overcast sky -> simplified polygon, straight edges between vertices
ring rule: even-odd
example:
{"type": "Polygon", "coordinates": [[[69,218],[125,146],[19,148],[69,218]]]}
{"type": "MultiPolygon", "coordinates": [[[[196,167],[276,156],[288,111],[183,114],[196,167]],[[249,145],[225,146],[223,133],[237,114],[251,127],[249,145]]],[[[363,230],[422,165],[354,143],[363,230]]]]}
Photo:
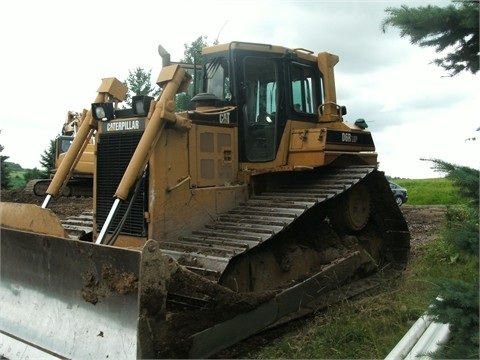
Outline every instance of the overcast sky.
{"type": "Polygon", "coordinates": [[[441,176],[431,170],[431,163],[420,158],[435,158],[479,169],[480,140],[470,142],[465,139],[479,136],[480,118],[478,112],[480,100],[478,76],[467,73],[451,78],[441,69],[431,63],[437,54],[433,50],[411,45],[408,38],[400,38],[397,28],[389,28],[385,34],[381,29],[381,22],[386,16],[385,7],[420,6],[431,4],[442,6],[450,4],[448,0],[424,1],[344,1],[308,0],[244,1],[82,0],[2,0],[1,5],[1,39],[2,59],[1,74],[0,143],[5,148],[2,154],[25,168],[40,167],[40,156],[60,132],[68,110],[79,111],[90,106],[102,78],[114,76],[123,81],[128,77],[128,71],[138,67],[152,71],[152,78],[156,79],[162,64],[156,48],[160,44],[171,53],[172,62],[183,58],[184,44],[190,43],[201,35],[206,35],[209,44],[218,38],[219,42],[242,41],[268,43],[293,48],[305,48],[314,52],[327,51],[340,55],[340,62],[336,67],[337,99],[339,104],[347,106],[346,121],[352,122],[359,118],[366,119],[376,144],[381,170],[390,176],[409,178],[428,178],[441,176]]]}

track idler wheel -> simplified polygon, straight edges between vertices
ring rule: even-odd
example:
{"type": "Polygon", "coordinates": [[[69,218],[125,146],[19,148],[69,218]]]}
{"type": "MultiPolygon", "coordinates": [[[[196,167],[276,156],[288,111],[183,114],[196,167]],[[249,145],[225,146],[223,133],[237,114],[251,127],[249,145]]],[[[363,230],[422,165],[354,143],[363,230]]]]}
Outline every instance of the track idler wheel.
{"type": "Polygon", "coordinates": [[[43,181],[38,181],[40,182],[36,182],[33,187],[33,193],[37,196],[45,196],[49,185],[49,182],[43,181]]]}
{"type": "Polygon", "coordinates": [[[345,233],[354,233],[363,229],[367,224],[370,216],[371,204],[371,198],[367,186],[363,184],[357,184],[339,197],[330,210],[329,217],[335,229],[345,233]]]}

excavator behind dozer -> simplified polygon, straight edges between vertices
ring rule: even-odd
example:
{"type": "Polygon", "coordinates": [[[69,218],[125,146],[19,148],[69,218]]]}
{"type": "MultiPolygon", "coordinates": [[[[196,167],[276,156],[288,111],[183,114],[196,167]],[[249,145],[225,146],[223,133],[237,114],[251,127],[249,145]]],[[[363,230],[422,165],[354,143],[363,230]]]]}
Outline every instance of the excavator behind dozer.
{"type": "Polygon", "coordinates": [[[364,122],[348,123],[344,119],[346,108],[337,104],[334,74],[337,55],[263,44],[235,42],[204,48],[201,75],[197,74],[202,91],[193,97],[188,110],[175,113],[175,98],[189,87],[192,78],[181,64],[164,65],[156,82],[162,90],[158,98],[135,96],[132,108],[118,108],[128,89],[115,78],[103,78],[96,97],[50,185],[42,206],[1,202],[1,218],[0,354],[7,358],[50,356],[54,358],[206,358],[256,333],[312,312],[335,298],[355,295],[403,269],[409,257],[409,231],[383,173],[377,169],[377,155],[371,133],[364,122]],[[95,147],[92,229],[89,235],[76,240],[48,207],[54,201],[83,148],[93,135],[95,147]]]}
{"type": "MultiPolygon", "coordinates": [[[[62,127],[61,135],[56,137],[55,143],[54,166],[49,175],[49,179],[33,179],[28,182],[25,187],[26,194],[34,194],[37,196],[46,196],[46,191],[51,181],[64,158],[80,126],[86,115],[86,109],[81,113],[73,111],[68,111],[65,122],[62,127]]],[[[63,187],[59,192],[62,196],[72,196],[77,197],[81,196],[88,197],[93,197],[93,191],[94,143],[94,137],[92,137],[83,150],[77,157],[71,173],[68,177],[68,181],[65,181],[63,187]]]]}

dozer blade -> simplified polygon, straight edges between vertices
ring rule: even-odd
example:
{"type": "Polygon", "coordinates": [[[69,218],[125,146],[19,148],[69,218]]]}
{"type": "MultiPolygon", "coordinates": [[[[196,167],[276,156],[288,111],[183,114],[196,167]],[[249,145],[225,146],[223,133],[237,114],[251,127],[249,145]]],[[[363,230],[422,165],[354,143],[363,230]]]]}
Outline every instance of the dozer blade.
{"type": "Polygon", "coordinates": [[[50,209],[42,208],[33,204],[28,204],[5,202],[0,202],[0,219],[2,228],[8,228],[55,236],[62,237],[66,236],[65,230],[62,226],[58,218],[50,209]]]}
{"type": "MultiPolygon", "coordinates": [[[[62,358],[129,359],[149,356],[150,338],[147,325],[156,324],[149,315],[161,320],[165,306],[164,287],[158,279],[151,287],[148,278],[148,268],[142,265],[142,251],[116,248],[1,227],[0,320],[0,355],[10,359],[43,358],[62,358]],[[141,304],[143,291],[155,294],[156,304],[149,308],[141,304]],[[142,271],[147,280],[139,286],[142,271]]],[[[161,276],[162,265],[154,260],[148,264],[156,268],[155,274],[161,276]]],[[[147,247],[144,251],[155,253],[155,245],[147,247]]]]}

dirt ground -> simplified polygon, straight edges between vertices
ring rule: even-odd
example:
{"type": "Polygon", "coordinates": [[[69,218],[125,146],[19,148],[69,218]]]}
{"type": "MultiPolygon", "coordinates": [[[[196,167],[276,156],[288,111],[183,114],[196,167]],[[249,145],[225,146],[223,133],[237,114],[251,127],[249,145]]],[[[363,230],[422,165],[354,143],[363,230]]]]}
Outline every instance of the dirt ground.
{"type": "MultiPolygon", "coordinates": [[[[50,201],[49,207],[61,220],[67,217],[81,214],[83,211],[91,209],[93,205],[93,199],[84,197],[60,197],[54,198],[50,201]]],[[[34,204],[41,206],[44,200],[44,197],[35,196],[34,194],[29,194],[24,191],[24,189],[17,189],[13,190],[1,190],[0,199],[3,202],[27,203],[34,204]]]]}
{"type": "MultiPolygon", "coordinates": [[[[426,242],[433,240],[438,234],[438,230],[446,221],[446,206],[419,206],[403,205],[401,209],[408,224],[411,236],[411,256],[414,257],[418,246],[426,242]]],[[[49,208],[58,215],[60,219],[79,214],[92,208],[92,198],[85,198],[62,197],[52,199],[49,208]]],[[[266,344],[271,336],[275,337],[282,333],[293,331],[298,324],[294,322],[283,326],[283,330],[278,330],[281,332],[263,336],[257,336],[234,346],[218,354],[222,358],[241,358],[245,356],[249,349],[255,348],[266,344]]],[[[1,202],[31,203],[41,205],[44,199],[31,194],[27,194],[22,190],[1,190],[1,202]]]]}
{"type": "Polygon", "coordinates": [[[415,256],[415,250],[418,246],[430,241],[438,236],[438,230],[445,224],[447,207],[442,205],[427,205],[421,206],[403,205],[401,208],[403,214],[408,224],[411,237],[412,256],[415,256]]]}

